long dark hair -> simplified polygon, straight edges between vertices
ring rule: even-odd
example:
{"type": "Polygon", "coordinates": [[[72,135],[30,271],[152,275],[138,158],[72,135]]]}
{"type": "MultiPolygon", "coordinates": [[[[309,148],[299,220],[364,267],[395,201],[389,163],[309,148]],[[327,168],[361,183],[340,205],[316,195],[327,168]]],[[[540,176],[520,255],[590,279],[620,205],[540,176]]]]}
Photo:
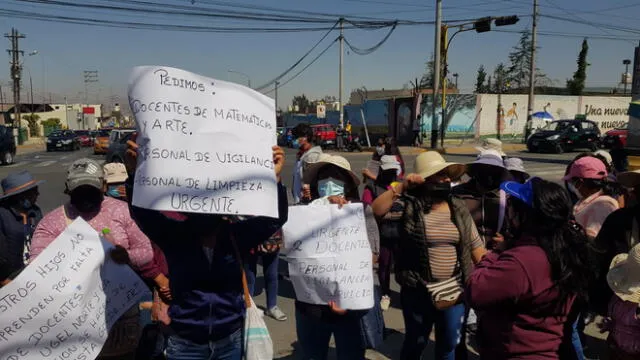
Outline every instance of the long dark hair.
{"type": "Polygon", "coordinates": [[[589,256],[587,236],[584,231],[572,218],[573,207],[567,192],[563,189],[561,185],[537,178],[531,180],[533,188],[533,209],[523,202],[516,199],[510,199],[509,204],[521,224],[520,235],[530,235],[544,251],[551,266],[551,276],[558,292],[558,300],[555,304],[557,311],[563,311],[570,297],[577,296],[580,301],[587,301],[587,289],[594,273],[589,256]]]}
{"type": "Polygon", "coordinates": [[[404,160],[395,140],[393,137],[388,137],[385,141],[385,155],[389,155],[396,156],[401,165],[402,174],[403,173],[405,173],[404,160]]]}

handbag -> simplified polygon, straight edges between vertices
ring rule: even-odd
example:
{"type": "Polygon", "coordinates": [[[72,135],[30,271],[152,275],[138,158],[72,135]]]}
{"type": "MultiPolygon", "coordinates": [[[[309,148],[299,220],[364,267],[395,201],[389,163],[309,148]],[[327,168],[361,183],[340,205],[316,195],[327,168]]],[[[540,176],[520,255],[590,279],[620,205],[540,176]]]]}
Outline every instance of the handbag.
{"type": "MultiPolygon", "coordinates": [[[[360,332],[362,344],[365,349],[378,349],[384,342],[384,337],[385,325],[382,310],[380,305],[380,301],[374,301],[374,307],[366,311],[366,312],[360,319],[360,332]]],[[[374,299],[378,299],[380,298],[378,289],[374,288],[374,299]]]]}
{"type": "Polygon", "coordinates": [[[273,344],[268,329],[264,320],[264,312],[258,309],[249,293],[248,286],[244,269],[242,265],[242,260],[233,236],[231,234],[231,239],[236,255],[237,260],[241,267],[242,271],[242,281],[246,310],[244,326],[244,360],[273,360],[273,344]]]}
{"type": "Polygon", "coordinates": [[[462,277],[460,272],[457,272],[457,274],[451,278],[444,281],[436,282],[425,282],[425,285],[430,295],[435,308],[439,310],[443,310],[451,307],[461,302],[463,290],[462,277]]]}

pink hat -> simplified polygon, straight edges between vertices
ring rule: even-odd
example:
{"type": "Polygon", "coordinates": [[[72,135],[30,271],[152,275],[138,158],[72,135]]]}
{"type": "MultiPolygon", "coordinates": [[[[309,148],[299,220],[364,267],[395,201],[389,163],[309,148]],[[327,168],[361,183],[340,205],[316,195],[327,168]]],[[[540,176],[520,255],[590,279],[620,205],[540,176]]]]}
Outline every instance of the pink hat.
{"type": "Polygon", "coordinates": [[[601,180],[607,177],[608,175],[605,165],[600,159],[591,156],[587,156],[579,159],[574,162],[571,166],[569,173],[562,179],[566,181],[570,180],[574,178],[591,179],[601,180]]]}

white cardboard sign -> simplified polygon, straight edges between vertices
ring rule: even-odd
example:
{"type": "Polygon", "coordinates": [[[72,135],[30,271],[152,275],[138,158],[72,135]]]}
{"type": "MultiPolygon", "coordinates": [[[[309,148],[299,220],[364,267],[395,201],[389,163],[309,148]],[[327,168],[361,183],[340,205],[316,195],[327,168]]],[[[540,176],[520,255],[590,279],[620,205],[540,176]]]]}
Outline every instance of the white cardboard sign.
{"type": "Polygon", "coordinates": [[[277,186],[273,166],[271,147],[276,144],[276,120],[274,100],[253,90],[237,84],[209,78],[175,68],[155,66],[134,67],[129,84],[129,102],[136,121],[139,148],[138,163],[134,188],[133,204],[147,209],[212,214],[247,215],[278,217],[277,202],[277,186]]]}
{"type": "Polygon", "coordinates": [[[0,290],[0,360],[81,359],[96,359],[107,338],[108,331],[120,316],[137,303],[148,291],[146,285],[128,266],[115,264],[110,258],[105,259],[105,252],[113,247],[110,243],[101,240],[96,231],[82,219],[78,218],[54,241],[12,282],[0,290]]]}
{"type": "Polygon", "coordinates": [[[330,301],[335,301],[340,308],[354,310],[373,308],[373,286],[372,253],[368,239],[363,207],[362,204],[349,204],[340,209],[335,205],[290,206],[288,221],[283,228],[284,249],[289,265],[289,273],[298,301],[314,304],[326,304],[330,301]]]}

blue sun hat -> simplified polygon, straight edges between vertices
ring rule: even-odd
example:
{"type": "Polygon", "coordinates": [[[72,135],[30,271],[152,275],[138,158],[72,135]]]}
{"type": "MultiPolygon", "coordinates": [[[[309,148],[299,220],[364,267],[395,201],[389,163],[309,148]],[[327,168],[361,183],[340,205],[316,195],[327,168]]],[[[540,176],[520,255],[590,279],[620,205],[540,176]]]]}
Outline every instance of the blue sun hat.
{"type": "Polygon", "coordinates": [[[523,184],[517,182],[511,181],[504,182],[500,185],[500,189],[508,195],[518,199],[528,205],[529,207],[534,208],[534,204],[533,201],[534,197],[532,181],[533,177],[523,184]]]}
{"type": "Polygon", "coordinates": [[[24,192],[32,189],[44,183],[46,181],[41,181],[35,180],[31,174],[27,171],[23,171],[19,172],[10,174],[0,182],[3,192],[2,196],[0,196],[0,199],[4,199],[24,192]]]}

